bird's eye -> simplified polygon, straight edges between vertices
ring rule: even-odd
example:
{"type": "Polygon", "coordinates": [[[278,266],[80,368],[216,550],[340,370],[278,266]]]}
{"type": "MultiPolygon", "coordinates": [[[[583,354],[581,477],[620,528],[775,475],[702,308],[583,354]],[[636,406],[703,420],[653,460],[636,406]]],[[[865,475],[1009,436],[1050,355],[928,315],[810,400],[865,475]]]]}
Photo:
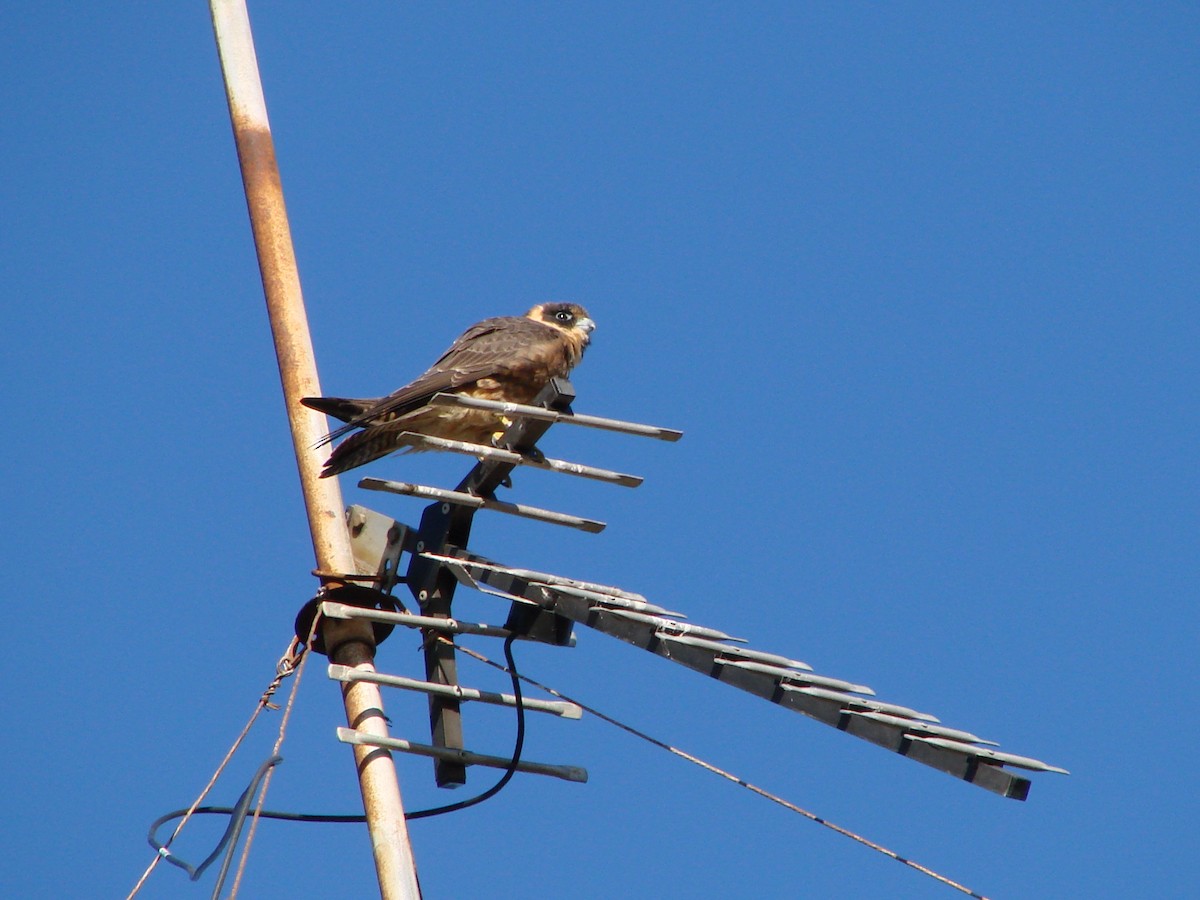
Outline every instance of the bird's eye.
{"type": "Polygon", "coordinates": [[[573,317],[569,311],[565,310],[559,310],[555,315],[556,319],[562,322],[570,321],[573,317]]]}

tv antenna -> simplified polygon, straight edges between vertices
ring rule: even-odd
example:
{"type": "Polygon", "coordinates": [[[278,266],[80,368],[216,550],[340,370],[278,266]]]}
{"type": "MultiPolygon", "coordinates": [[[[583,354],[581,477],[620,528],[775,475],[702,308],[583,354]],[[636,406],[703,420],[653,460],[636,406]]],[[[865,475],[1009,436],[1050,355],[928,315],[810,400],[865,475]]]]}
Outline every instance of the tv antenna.
{"type": "MultiPolygon", "coordinates": [[[[415,527],[357,505],[345,511],[337,478],[320,479],[321,462],[313,448],[325,434],[324,418],[302,406],[299,398],[321,394],[245,0],[209,0],[314,552],[322,593],[301,614],[301,624],[321,612],[316,645],[330,657],[329,676],[341,684],[348,725],[337,736],[352,747],[383,900],[415,900],[420,894],[391,750],[432,756],[438,785],[462,784],[469,765],[511,767],[512,761],[471,752],[463,746],[462,704],[468,701],[516,705],[518,698],[459,686],[453,644],[440,637],[463,633],[572,645],[575,624],[592,628],[1002,796],[1024,800],[1030,781],[1012,770],[1065,772],[1038,760],[1007,752],[968,731],[944,726],[932,715],[878,699],[866,685],[814,673],[808,664],[785,655],[752,649],[722,630],[697,625],[630,590],[502,563],[475,553],[468,545],[472,517],[479,509],[596,533],[605,526],[596,520],[499,500],[494,493],[516,467],[525,466],[634,488],[638,477],[540,456],[536,442],[553,424],[564,423],[674,441],[680,432],[574,413],[570,383],[557,379],[531,405],[497,404],[446,393],[435,402],[492,409],[513,421],[496,448],[418,436],[425,448],[468,454],[480,460],[454,490],[368,478],[359,483],[367,489],[430,499],[415,527]],[[427,693],[432,735],[428,744],[394,738],[388,732],[380,689],[386,686],[427,693]],[[396,624],[425,633],[425,679],[383,674],[374,665],[376,644],[396,624]],[[502,626],[460,622],[452,614],[452,600],[459,585],[497,596],[510,606],[502,626]],[[386,590],[405,583],[419,606],[419,614],[399,610],[386,590]]],[[[587,780],[580,767],[523,762],[517,769],[577,781],[587,780]]],[[[522,709],[572,718],[580,713],[573,703],[521,699],[522,709]]]]}

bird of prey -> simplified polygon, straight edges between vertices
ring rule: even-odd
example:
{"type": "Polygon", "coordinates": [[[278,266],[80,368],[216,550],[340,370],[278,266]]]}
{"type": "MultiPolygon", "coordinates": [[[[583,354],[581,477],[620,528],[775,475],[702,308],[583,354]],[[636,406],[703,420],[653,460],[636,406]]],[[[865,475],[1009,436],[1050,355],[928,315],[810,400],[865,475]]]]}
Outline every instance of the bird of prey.
{"type": "Polygon", "coordinates": [[[504,402],[529,403],[553,377],[565,377],[581,359],[596,325],[583,307],[572,303],[544,303],[533,307],[526,315],[488,318],[468,328],[424,374],[386,397],[370,399],[323,397],[302,398],[302,404],[345,422],[321,441],[322,445],[350,433],[333,451],[320,476],[327,477],[355,468],[402,448],[417,449],[403,438],[405,431],[486,445],[508,424],[498,413],[452,406],[431,406],[428,401],[439,392],[460,393],[471,397],[504,402]]]}

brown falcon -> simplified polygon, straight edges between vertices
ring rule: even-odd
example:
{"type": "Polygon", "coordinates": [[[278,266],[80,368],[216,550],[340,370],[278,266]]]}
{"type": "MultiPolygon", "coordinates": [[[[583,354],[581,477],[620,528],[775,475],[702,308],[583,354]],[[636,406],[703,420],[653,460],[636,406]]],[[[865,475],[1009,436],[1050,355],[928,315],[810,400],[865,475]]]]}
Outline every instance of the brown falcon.
{"type": "Polygon", "coordinates": [[[422,376],[386,397],[370,399],[319,397],[302,398],[302,404],[346,422],[321,441],[325,444],[360,428],[335,448],[320,475],[326,477],[363,465],[401,448],[416,449],[403,438],[405,431],[486,445],[507,424],[497,413],[451,406],[429,406],[429,400],[439,392],[460,393],[471,397],[504,402],[529,403],[552,378],[566,376],[581,359],[595,325],[583,307],[573,303],[547,303],[534,306],[526,315],[488,318],[468,328],[422,376]]]}

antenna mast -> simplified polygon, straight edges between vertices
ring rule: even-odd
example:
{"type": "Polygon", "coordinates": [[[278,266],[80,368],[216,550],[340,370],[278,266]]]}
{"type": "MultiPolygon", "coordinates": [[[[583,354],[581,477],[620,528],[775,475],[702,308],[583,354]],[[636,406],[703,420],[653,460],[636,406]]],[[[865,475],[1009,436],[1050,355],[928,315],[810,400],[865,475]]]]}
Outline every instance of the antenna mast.
{"type": "MultiPolygon", "coordinates": [[[[277,164],[245,0],[209,0],[239,160],[317,566],[320,572],[348,573],[355,571],[340,488],[336,479],[319,479],[320,464],[311,448],[325,433],[325,418],[299,405],[300,397],[321,394],[277,164]]],[[[392,755],[369,746],[354,746],[354,755],[383,900],[418,900],[420,893],[392,755]]],[[[370,621],[325,619],[321,634],[331,662],[365,673],[374,672],[375,639],[370,621]]],[[[348,724],[362,732],[388,738],[379,685],[362,680],[342,684],[348,724]]],[[[340,587],[340,582],[325,576],[323,587],[340,587]]]]}

